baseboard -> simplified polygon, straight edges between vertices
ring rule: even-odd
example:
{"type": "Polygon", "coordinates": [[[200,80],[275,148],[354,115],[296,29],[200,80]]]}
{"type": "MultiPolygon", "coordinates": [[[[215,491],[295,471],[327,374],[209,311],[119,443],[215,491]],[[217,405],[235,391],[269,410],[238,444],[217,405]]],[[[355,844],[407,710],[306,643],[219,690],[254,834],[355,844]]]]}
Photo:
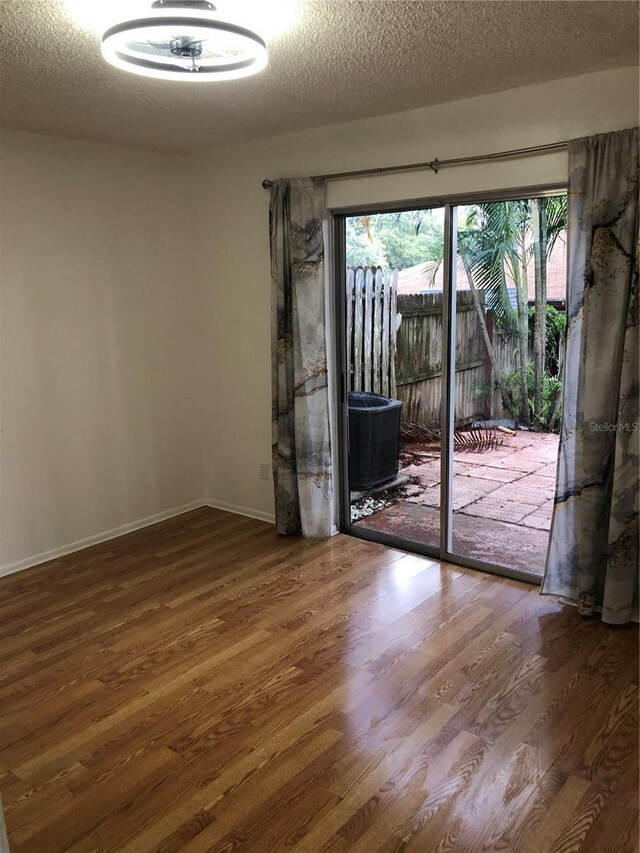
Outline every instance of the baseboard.
{"type": "Polygon", "coordinates": [[[0,567],[0,576],[5,576],[69,554],[100,543],[174,517],[209,504],[206,500],[199,500],[126,524],[68,544],[0,567]]]}
{"type": "Polygon", "coordinates": [[[266,513],[261,511],[224,502],[209,499],[204,503],[209,507],[244,516],[272,524],[275,524],[275,515],[272,513],[266,513]]]}
{"type": "Polygon", "coordinates": [[[0,577],[14,573],[69,554],[160,522],[204,506],[209,507],[252,518],[275,525],[275,515],[257,510],[223,502],[211,500],[199,500],[102,532],[32,556],[18,561],[0,566],[0,577]]]}

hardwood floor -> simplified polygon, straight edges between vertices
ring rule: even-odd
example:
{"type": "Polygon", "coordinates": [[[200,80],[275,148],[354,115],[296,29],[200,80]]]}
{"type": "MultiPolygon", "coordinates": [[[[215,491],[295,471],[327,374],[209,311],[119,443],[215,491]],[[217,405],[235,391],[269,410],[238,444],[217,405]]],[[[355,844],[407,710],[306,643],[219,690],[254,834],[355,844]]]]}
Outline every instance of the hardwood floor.
{"type": "Polygon", "coordinates": [[[273,851],[460,852],[492,851],[613,853],[638,850],[638,632],[580,618],[574,609],[538,596],[538,588],[434,562],[342,535],[325,542],[278,538],[269,525],[207,508],[0,580],[0,783],[12,853],[54,853],[58,851],[273,851]]]}

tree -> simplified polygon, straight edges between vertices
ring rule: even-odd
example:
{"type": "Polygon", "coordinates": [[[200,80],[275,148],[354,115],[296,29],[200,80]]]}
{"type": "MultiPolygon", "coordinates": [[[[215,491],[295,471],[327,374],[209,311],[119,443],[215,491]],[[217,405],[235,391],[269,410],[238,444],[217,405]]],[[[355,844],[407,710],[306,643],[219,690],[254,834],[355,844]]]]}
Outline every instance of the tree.
{"type": "Polygon", "coordinates": [[[438,260],[442,252],[443,236],[443,228],[442,215],[433,211],[407,211],[394,214],[380,215],[376,224],[380,240],[384,247],[388,265],[393,269],[405,269],[432,260],[438,260]]]}
{"type": "Polygon", "coordinates": [[[346,227],[347,249],[347,264],[351,266],[372,266],[379,265],[392,269],[405,269],[432,260],[437,260],[441,257],[443,240],[443,225],[441,211],[421,210],[347,217],[346,227]]]}
{"type": "Polygon", "coordinates": [[[539,198],[531,200],[530,205],[531,219],[533,231],[533,249],[536,286],[535,291],[534,332],[533,339],[535,384],[534,393],[535,410],[540,411],[542,407],[542,378],[545,367],[546,335],[547,270],[546,258],[547,250],[547,218],[546,214],[547,198],[539,198]]]}
{"type": "MultiPolygon", "coordinates": [[[[548,259],[558,238],[566,228],[567,208],[566,195],[549,198],[482,203],[459,209],[458,249],[460,262],[465,269],[486,350],[492,365],[494,380],[500,391],[505,408],[527,425],[542,418],[541,412],[547,411],[549,382],[547,353],[548,345],[546,299],[548,259]],[[515,352],[515,372],[508,376],[503,375],[488,331],[485,313],[491,311],[498,326],[516,333],[518,342],[515,352]],[[532,259],[535,290],[535,309],[532,316],[533,334],[532,338],[533,362],[529,362],[529,301],[530,267],[532,259]],[[511,302],[509,290],[515,294],[515,307],[511,302]]],[[[354,266],[382,266],[393,269],[403,269],[425,263],[425,287],[430,287],[443,257],[444,235],[442,209],[436,210],[418,210],[351,217],[347,219],[347,264],[354,266]]]]}
{"type": "Polygon", "coordinates": [[[504,218],[505,260],[515,286],[517,313],[518,348],[517,353],[521,398],[521,416],[525,425],[530,425],[531,421],[527,374],[528,346],[528,262],[527,237],[529,226],[529,210],[526,202],[517,201],[513,202],[504,202],[504,218]]]}
{"type": "MultiPolygon", "coordinates": [[[[532,415],[538,416],[543,407],[543,391],[546,379],[546,286],[548,258],[558,237],[566,226],[566,196],[528,202],[520,200],[477,204],[472,207],[458,239],[459,251],[468,276],[478,314],[479,299],[476,292],[479,288],[485,295],[485,303],[502,325],[517,331],[518,345],[516,350],[519,412],[506,405],[509,396],[507,384],[496,369],[495,353],[490,341],[487,350],[505,405],[526,424],[530,424],[532,415]],[[528,362],[529,313],[528,308],[529,262],[533,254],[535,284],[533,399],[530,399],[530,374],[528,362]],[[514,287],[516,299],[516,311],[512,309],[507,290],[507,277],[514,287]]],[[[485,346],[489,337],[483,317],[481,325],[485,346]]]]}
{"type": "Polygon", "coordinates": [[[548,368],[546,361],[547,343],[547,272],[548,260],[557,240],[566,229],[567,215],[567,196],[556,196],[549,198],[540,198],[531,200],[530,212],[532,225],[535,278],[535,301],[533,342],[534,358],[535,393],[534,403],[536,412],[540,412],[543,406],[542,393],[545,374],[548,368]]]}
{"type": "Polygon", "coordinates": [[[347,217],[346,222],[346,261],[348,266],[387,266],[387,262],[384,247],[377,236],[373,234],[361,217],[347,217]]]}
{"type": "Polygon", "coordinates": [[[464,249],[460,250],[459,242],[459,253],[471,290],[476,316],[478,320],[484,343],[492,368],[493,375],[500,391],[503,404],[507,411],[512,411],[514,407],[513,399],[504,380],[498,363],[497,358],[488,330],[484,311],[474,278],[474,274],[469,261],[468,256],[464,249]]]}
{"type": "Polygon", "coordinates": [[[498,322],[506,327],[515,328],[518,334],[518,370],[520,386],[520,411],[514,414],[519,415],[526,424],[530,422],[528,402],[526,369],[527,337],[527,284],[524,245],[524,231],[523,202],[505,202],[475,204],[469,212],[465,227],[458,232],[458,246],[471,288],[478,317],[482,314],[481,329],[496,381],[500,389],[504,404],[512,412],[514,408],[514,401],[502,379],[479,300],[478,289],[484,293],[486,309],[492,311],[498,322]],[[506,278],[507,270],[515,287],[517,309],[515,313],[507,292],[506,278]]]}

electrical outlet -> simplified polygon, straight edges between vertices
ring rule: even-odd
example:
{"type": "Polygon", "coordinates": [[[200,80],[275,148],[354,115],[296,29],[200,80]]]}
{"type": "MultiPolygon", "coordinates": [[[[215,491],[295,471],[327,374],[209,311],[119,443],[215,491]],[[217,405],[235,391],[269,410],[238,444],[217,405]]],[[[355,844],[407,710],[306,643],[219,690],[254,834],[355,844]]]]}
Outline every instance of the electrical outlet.
{"type": "Polygon", "coordinates": [[[269,467],[267,463],[261,463],[259,467],[259,476],[261,480],[268,480],[269,476],[269,467]]]}

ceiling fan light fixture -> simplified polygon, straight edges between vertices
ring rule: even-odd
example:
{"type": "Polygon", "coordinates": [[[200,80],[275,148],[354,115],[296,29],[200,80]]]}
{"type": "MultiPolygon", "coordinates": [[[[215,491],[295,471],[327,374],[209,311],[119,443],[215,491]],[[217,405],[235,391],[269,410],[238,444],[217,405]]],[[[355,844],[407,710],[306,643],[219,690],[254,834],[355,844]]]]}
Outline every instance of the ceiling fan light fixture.
{"type": "Polygon", "coordinates": [[[220,18],[214,6],[205,0],[156,0],[147,14],[114,24],[103,33],[101,47],[103,58],[114,66],[132,73],[161,79],[200,82],[235,79],[255,74],[264,69],[267,63],[267,46],[263,38],[251,29],[220,18]]]}

